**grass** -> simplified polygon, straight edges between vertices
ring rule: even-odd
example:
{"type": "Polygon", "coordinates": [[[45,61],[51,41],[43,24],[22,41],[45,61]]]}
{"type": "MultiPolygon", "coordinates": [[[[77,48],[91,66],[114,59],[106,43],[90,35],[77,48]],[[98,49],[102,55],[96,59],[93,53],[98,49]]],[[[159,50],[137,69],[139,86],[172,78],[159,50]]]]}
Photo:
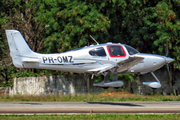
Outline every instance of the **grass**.
{"type": "Polygon", "coordinates": [[[159,94],[151,95],[141,95],[137,94],[123,93],[104,93],[100,94],[86,94],[68,95],[43,95],[39,96],[31,95],[23,95],[5,96],[1,96],[0,98],[0,102],[98,102],[115,101],[180,101],[180,96],[168,95],[157,95],[159,94]]]}
{"type": "MultiPolygon", "coordinates": [[[[120,93],[116,92],[106,93],[107,92],[100,94],[87,94],[67,95],[46,95],[36,96],[32,95],[28,96],[22,95],[16,95],[12,97],[10,96],[1,96],[0,98],[0,102],[93,102],[120,101],[180,101],[180,96],[166,95],[150,94],[152,95],[139,95],[127,93],[120,93]]],[[[61,120],[59,119],[68,120],[72,120],[70,119],[77,120],[85,120],[83,119],[90,120],[167,120],[171,119],[176,120],[180,120],[180,114],[93,114],[92,116],[89,114],[85,114],[65,115],[67,114],[61,115],[54,114],[50,115],[39,115],[33,114],[35,115],[0,115],[0,120],[25,120],[23,119],[30,120],[45,120],[43,119],[52,120],[61,120]]]]}
{"type": "Polygon", "coordinates": [[[69,115],[57,115],[53,114],[55,115],[0,115],[0,120],[42,120],[46,119],[51,120],[62,120],[60,119],[67,120],[72,120],[70,119],[77,120],[109,120],[169,120],[171,119],[176,120],[180,120],[180,114],[93,114],[92,116],[87,114],[83,114],[69,115]]]}

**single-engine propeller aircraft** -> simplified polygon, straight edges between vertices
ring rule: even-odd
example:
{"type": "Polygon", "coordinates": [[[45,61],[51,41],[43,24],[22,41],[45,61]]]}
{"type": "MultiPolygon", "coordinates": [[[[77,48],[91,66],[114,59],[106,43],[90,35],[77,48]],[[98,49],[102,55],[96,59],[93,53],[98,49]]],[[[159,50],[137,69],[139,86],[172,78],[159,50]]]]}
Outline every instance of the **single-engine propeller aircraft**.
{"type": "Polygon", "coordinates": [[[77,49],[61,53],[49,54],[43,54],[37,53],[32,51],[19,31],[15,30],[6,30],[6,34],[10,50],[10,54],[14,65],[19,68],[31,68],[44,69],[57,70],[73,72],[79,73],[83,73],[92,74],[92,76],[101,74],[104,76],[104,80],[101,82],[92,84],[95,86],[106,88],[111,87],[117,88],[122,87],[124,83],[117,78],[117,74],[122,74],[141,73],[139,74],[151,73],[157,82],[143,82],[143,84],[148,86],[152,88],[160,88],[161,86],[160,82],[153,72],[154,71],[171,62],[175,60],[169,57],[157,55],[140,53],[135,49],[127,45],[119,43],[115,43],[107,42],[109,43],[100,44],[93,38],[98,45],[93,45],[87,46],[77,49]],[[110,73],[113,77],[113,81],[108,80],[110,73]]]}

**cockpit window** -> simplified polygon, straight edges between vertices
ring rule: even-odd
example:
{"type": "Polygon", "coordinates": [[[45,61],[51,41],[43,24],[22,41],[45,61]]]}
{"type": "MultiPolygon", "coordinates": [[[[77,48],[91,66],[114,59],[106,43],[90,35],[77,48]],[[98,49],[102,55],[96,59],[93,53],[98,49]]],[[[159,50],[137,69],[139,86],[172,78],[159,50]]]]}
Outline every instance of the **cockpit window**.
{"type": "Polygon", "coordinates": [[[105,51],[103,47],[98,47],[100,48],[96,48],[89,51],[89,54],[93,56],[106,56],[106,55],[105,51]]]}
{"type": "Polygon", "coordinates": [[[139,53],[137,50],[127,45],[125,45],[126,48],[129,54],[132,55],[139,53]]]}
{"type": "Polygon", "coordinates": [[[111,57],[125,57],[126,56],[125,52],[121,46],[119,45],[109,45],[108,47],[107,45],[108,51],[111,57]]]}

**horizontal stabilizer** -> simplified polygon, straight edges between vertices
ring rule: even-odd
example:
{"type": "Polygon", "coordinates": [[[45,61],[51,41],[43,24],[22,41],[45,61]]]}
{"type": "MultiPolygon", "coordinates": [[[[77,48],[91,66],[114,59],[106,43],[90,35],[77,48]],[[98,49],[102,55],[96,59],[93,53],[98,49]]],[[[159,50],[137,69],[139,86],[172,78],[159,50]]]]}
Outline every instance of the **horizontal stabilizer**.
{"type": "Polygon", "coordinates": [[[29,58],[25,57],[27,58],[22,58],[22,62],[25,62],[32,63],[30,62],[35,63],[39,63],[40,61],[40,59],[36,58],[29,58]]]}

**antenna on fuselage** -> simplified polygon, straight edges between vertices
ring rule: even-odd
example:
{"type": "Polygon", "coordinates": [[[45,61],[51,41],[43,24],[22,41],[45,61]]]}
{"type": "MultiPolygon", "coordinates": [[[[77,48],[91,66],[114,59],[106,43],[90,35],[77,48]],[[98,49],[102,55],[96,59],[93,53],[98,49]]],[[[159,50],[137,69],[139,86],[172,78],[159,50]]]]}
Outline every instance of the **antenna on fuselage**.
{"type": "Polygon", "coordinates": [[[98,45],[100,44],[90,35],[90,36],[97,44],[98,45]]]}

